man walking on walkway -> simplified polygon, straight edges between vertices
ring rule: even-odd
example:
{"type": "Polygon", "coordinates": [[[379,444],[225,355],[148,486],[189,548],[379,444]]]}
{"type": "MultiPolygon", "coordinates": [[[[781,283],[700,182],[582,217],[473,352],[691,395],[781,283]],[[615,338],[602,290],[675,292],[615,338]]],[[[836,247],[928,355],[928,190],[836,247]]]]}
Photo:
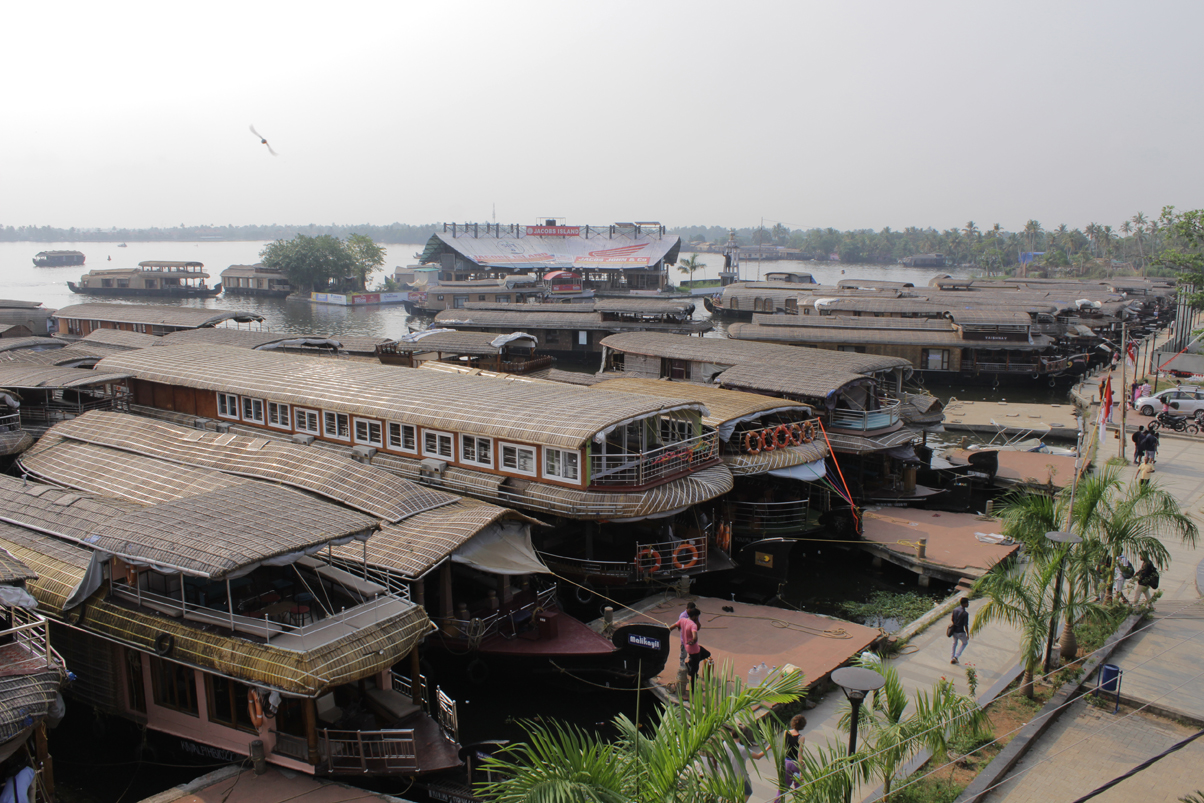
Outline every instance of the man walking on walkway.
{"type": "Polygon", "coordinates": [[[951,664],[959,664],[959,658],[967,645],[970,638],[968,632],[969,618],[968,611],[969,601],[968,597],[963,597],[960,602],[960,606],[954,609],[952,616],[952,622],[949,628],[949,636],[953,639],[951,659],[951,664]]]}

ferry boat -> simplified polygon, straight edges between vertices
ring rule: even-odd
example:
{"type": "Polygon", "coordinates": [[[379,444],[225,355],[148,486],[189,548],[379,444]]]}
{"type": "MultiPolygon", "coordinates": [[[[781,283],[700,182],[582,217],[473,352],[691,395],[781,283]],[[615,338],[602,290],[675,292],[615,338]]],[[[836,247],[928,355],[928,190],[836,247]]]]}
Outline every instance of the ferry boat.
{"type": "Polygon", "coordinates": [[[422,608],[378,585],[334,566],[322,555],[337,542],[370,538],[378,521],[279,485],[243,481],[154,505],[94,497],[48,485],[0,476],[0,494],[6,514],[0,546],[39,574],[28,586],[52,624],[53,642],[81,677],[70,692],[100,712],[129,719],[175,741],[183,753],[211,757],[244,757],[260,741],[267,761],[287,769],[315,775],[420,775],[459,767],[458,745],[417,700],[421,678],[393,671],[394,665],[411,656],[431,625],[422,608]]]}
{"type": "Polygon", "coordinates": [[[283,298],[287,296],[294,290],[284,274],[280,269],[267,268],[260,263],[252,265],[231,265],[220,273],[221,283],[226,295],[240,295],[283,298]]]}
{"type": "Polygon", "coordinates": [[[78,283],[67,282],[71,291],[78,294],[109,296],[191,297],[215,297],[222,292],[221,282],[211,288],[205,284],[210,275],[205,272],[203,262],[156,261],[139,262],[138,268],[94,270],[83,276],[78,283]]]}
{"type": "Polygon", "coordinates": [[[701,423],[704,405],[685,395],[675,400],[570,387],[556,383],[499,383],[479,378],[347,361],[232,348],[167,345],[105,357],[98,370],[130,372],[135,412],[251,431],[262,437],[313,439],[422,484],[550,517],[556,526],[539,536],[541,550],[553,543],[577,565],[581,577],[593,577],[598,560],[623,568],[602,573],[609,583],[619,585],[693,575],[732,567],[727,551],[716,546],[714,523],[699,521],[693,507],[732,490],[732,476],[720,458],[717,433],[701,423]],[[650,575],[638,571],[636,555],[650,545],[661,554],[679,554],[650,575]]]}
{"type": "Polygon", "coordinates": [[[85,264],[85,256],[82,252],[73,250],[55,250],[53,251],[41,251],[33,257],[33,263],[35,267],[50,267],[77,266],[85,264]]]}

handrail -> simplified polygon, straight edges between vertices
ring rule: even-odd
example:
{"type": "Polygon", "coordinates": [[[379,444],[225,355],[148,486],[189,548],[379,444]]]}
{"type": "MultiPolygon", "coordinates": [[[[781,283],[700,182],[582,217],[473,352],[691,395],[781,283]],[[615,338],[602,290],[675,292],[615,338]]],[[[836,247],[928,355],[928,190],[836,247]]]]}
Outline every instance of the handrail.
{"type": "Polygon", "coordinates": [[[828,414],[829,426],[842,429],[874,430],[889,427],[899,422],[900,418],[901,402],[888,397],[879,399],[881,406],[875,410],[855,410],[844,408],[832,409],[828,414]]]}
{"type": "Polygon", "coordinates": [[[335,772],[357,771],[363,773],[386,771],[395,772],[416,772],[418,768],[416,746],[413,729],[386,729],[371,731],[330,730],[325,728],[320,731],[321,743],[330,771],[335,772]]]}
{"type": "Polygon", "coordinates": [[[547,608],[554,605],[556,588],[545,589],[537,594],[536,599],[521,606],[499,611],[485,617],[471,617],[467,619],[461,619],[453,617],[448,618],[443,621],[453,625],[462,633],[472,632],[474,637],[481,638],[500,632],[502,623],[508,620],[512,621],[515,614],[527,611],[533,612],[537,608],[547,608]]]}
{"type": "Polygon", "coordinates": [[[716,458],[718,454],[718,432],[711,431],[706,433],[662,446],[645,452],[628,452],[596,454],[590,455],[590,486],[641,486],[661,478],[686,471],[693,467],[716,458]]]}
{"type": "Polygon", "coordinates": [[[0,637],[11,636],[14,642],[23,647],[36,657],[44,659],[46,667],[53,666],[55,654],[50,645],[48,622],[44,617],[22,608],[15,607],[10,609],[13,626],[0,631],[0,637]]]}
{"type": "Polygon", "coordinates": [[[733,527],[738,530],[762,532],[762,533],[799,531],[807,526],[811,500],[805,499],[778,502],[746,502],[736,501],[731,503],[732,519],[733,527]]]}

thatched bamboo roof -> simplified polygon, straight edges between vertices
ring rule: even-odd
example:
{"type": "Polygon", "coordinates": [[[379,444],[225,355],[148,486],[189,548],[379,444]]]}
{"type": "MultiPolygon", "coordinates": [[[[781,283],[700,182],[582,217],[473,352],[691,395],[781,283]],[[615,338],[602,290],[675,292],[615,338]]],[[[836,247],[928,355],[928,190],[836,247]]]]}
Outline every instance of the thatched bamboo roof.
{"type": "Polygon", "coordinates": [[[158,345],[161,341],[161,337],[125,330],[102,328],[93,330],[83,337],[81,341],[131,349],[158,345]]]}
{"type": "Polygon", "coordinates": [[[53,615],[62,613],[66,602],[81,583],[92,560],[94,551],[30,529],[0,521],[0,546],[38,574],[37,579],[28,581],[26,586],[30,593],[38,600],[40,612],[53,615]]]}
{"type": "Polygon", "coordinates": [[[1026,313],[1017,311],[1005,311],[990,309],[953,309],[946,314],[958,325],[969,325],[980,326],[984,325],[1007,326],[1030,326],[1032,322],[1031,316],[1026,313]]]}
{"type": "Polygon", "coordinates": [[[35,351],[27,350],[0,352],[0,360],[7,362],[35,365],[75,368],[89,368],[105,356],[125,350],[103,344],[78,341],[61,348],[35,351]]]}
{"type": "Polygon", "coordinates": [[[260,263],[250,265],[238,264],[231,265],[219,272],[223,282],[228,278],[234,277],[241,278],[266,278],[270,277],[282,279],[287,278],[281,269],[269,268],[260,263]]]}
{"type": "Polygon", "coordinates": [[[429,332],[418,332],[396,342],[396,351],[416,353],[436,352],[463,355],[496,355],[512,342],[524,347],[534,347],[539,342],[535,336],[521,332],[500,335],[489,333],[471,331],[429,330],[429,332]]]}
{"type": "Polygon", "coordinates": [[[17,736],[35,723],[39,723],[46,717],[65,678],[57,664],[35,672],[24,672],[17,674],[0,673],[0,744],[17,736]]]}
{"type": "Polygon", "coordinates": [[[695,301],[690,297],[680,298],[647,297],[631,296],[629,297],[598,297],[593,300],[592,304],[594,311],[607,313],[657,315],[661,314],[678,315],[691,315],[695,309],[695,301]]]}
{"type": "Polygon", "coordinates": [[[601,313],[585,310],[577,311],[562,309],[566,307],[575,307],[579,305],[548,305],[516,304],[514,310],[487,310],[457,309],[443,310],[436,314],[434,321],[438,327],[497,327],[518,331],[532,328],[541,329],[622,329],[622,322],[604,322],[601,313]]]}
{"type": "Polygon", "coordinates": [[[224,321],[231,320],[238,322],[261,322],[263,317],[249,312],[178,306],[131,304],[84,303],[61,308],[52,316],[60,320],[68,319],[93,320],[105,322],[159,325],[186,328],[213,326],[224,321]]]}
{"type": "Polygon", "coordinates": [[[608,379],[590,386],[596,389],[629,392],[679,399],[691,399],[704,403],[710,413],[702,419],[704,424],[714,428],[731,421],[756,420],[764,416],[776,413],[787,413],[799,421],[810,417],[811,409],[802,403],[767,397],[762,395],[721,389],[716,387],[657,379],[620,377],[608,379]]]}
{"type": "Polygon", "coordinates": [[[18,389],[52,388],[56,389],[82,387],[123,381],[133,374],[111,370],[98,371],[86,369],[48,366],[11,362],[0,363],[0,387],[18,389]]]}
{"type": "Polygon", "coordinates": [[[603,346],[622,352],[708,363],[722,366],[757,365],[777,371],[809,371],[825,369],[840,372],[868,374],[900,368],[910,372],[911,365],[908,360],[901,358],[789,346],[775,344],[737,341],[729,338],[692,337],[656,332],[629,332],[606,337],[602,342],[603,346]]]}
{"type": "Polygon", "coordinates": [[[827,456],[830,452],[825,441],[818,439],[811,443],[784,449],[778,449],[751,454],[725,455],[724,462],[734,476],[752,476],[814,462],[827,456]]]}
{"type": "Polygon", "coordinates": [[[0,548],[0,584],[10,585],[29,580],[37,579],[36,573],[18,559],[2,548],[0,548]]]}
{"type": "MultiPolygon", "coordinates": [[[[102,411],[91,411],[82,416],[55,425],[43,438],[60,438],[103,446],[192,467],[212,469],[235,475],[285,484],[341,503],[391,523],[455,501],[457,497],[425,487],[362,464],[333,451],[259,437],[201,431],[138,416],[102,411]]],[[[103,475],[117,466],[83,466],[75,471],[103,475]]],[[[27,459],[36,460],[43,450],[40,445],[27,459]]]]}
{"type": "MultiPolygon", "coordinates": [[[[123,353],[102,360],[98,367],[103,370],[123,370],[141,379],[166,384],[233,393],[321,409],[477,435],[577,449],[609,428],[628,420],[654,416],[682,407],[653,397],[606,393],[581,388],[517,382],[501,383],[474,378],[353,361],[328,359],[213,346],[164,347],[123,353]]],[[[691,404],[685,408],[705,413],[701,405],[691,404]]]]}
{"type": "Polygon", "coordinates": [[[135,562],[152,564],[164,571],[181,571],[196,576],[217,578],[267,559],[320,548],[333,541],[354,537],[365,537],[378,526],[374,520],[289,489],[262,483],[245,482],[201,496],[192,496],[147,507],[112,498],[98,500],[65,490],[0,476],[0,520],[86,545],[135,562]]]}
{"type": "Polygon", "coordinates": [[[832,449],[840,452],[853,453],[863,453],[876,452],[911,443],[918,437],[916,432],[906,427],[892,432],[871,436],[862,436],[837,432],[830,430],[826,433],[832,449]]]}
{"type": "Polygon", "coordinates": [[[855,385],[870,382],[869,378],[862,374],[820,370],[813,370],[804,372],[792,370],[770,370],[760,365],[739,365],[728,369],[717,377],[716,382],[721,388],[802,398],[823,406],[831,396],[855,385]]]}
{"type": "Polygon", "coordinates": [[[787,314],[765,314],[759,313],[752,316],[752,323],[758,326],[767,326],[848,329],[889,330],[952,331],[952,327],[949,321],[945,319],[880,317],[866,317],[843,315],[787,314]]]}
{"type": "Polygon", "coordinates": [[[156,338],[159,342],[155,344],[163,346],[187,344],[211,344],[253,349],[272,343],[276,343],[298,336],[285,333],[236,329],[226,327],[181,330],[169,333],[160,338],[156,338]]]}
{"type": "Polygon", "coordinates": [[[31,336],[25,337],[0,338],[0,352],[6,352],[30,350],[57,350],[67,345],[67,341],[55,338],[31,336]]]}
{"type": "Polygon", "coordinates": [[[964,345],[960,334],[946,321],[933,321],[942,327],[894,329],[888,328],[861,329],[850,327],[793,326],[734,323],[728,326],[728,336],[737,340],[806,344],[862,344],[885,345],[904,344],[913,346],[955,348],[964,345]]]}
{"type": "Polygon", "coordinates": [[[506,508],[470,499],[464,499],[452,505],[416,515],[398,524],[383,526],[366,545],[366,558],[363,544],[334,547],[334,556],[350,563],[359,564],[366,560],[369,566],[386,570],[402,578],[415,579],[421,577],[474,537],[495,523],[505,519],[532,520],[506,508]]]}

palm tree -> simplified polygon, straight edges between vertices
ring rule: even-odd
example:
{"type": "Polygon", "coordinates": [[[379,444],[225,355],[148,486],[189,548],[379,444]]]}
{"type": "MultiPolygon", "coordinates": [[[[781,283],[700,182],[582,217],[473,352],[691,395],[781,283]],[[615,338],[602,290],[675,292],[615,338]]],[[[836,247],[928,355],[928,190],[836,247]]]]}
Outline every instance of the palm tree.
{"type": "MultiPolygon", "coordinates": [[[[864,755],[873,756],[873,761],[862,761],[859,774],[867,778],[880,774],[883,784],[882,801],[889,799],[892,784],[898,769],[925,748],[936,754],[946,752],[949,739],[979,729],[986,720],[986,715],[972,698],[956,693],[952,684],[943,679],[932,687],[931,693],[920,691],[909,699],[896,669],[887,663],[874,659],[859,659],[859,665],[878,672],[886,681],[884,687],[874,693],[870,704],[862,707],[858,723],[859,731],[865,734],[864,755]]],[[[840,720],[839,726],[847,733],[851,722],[851,705],[840,720]]]]}
{"type": "MultiPolygon", "coordinates": [[[[756,708],[795,702],[806,689],[801,673],[779,673],[758,686],[747,687],[735,676],[729,664],[717,673],[704,670],[695,681],[689,705],[664,706],[650,728],[642,728],[623,714],[611,722],[619,737],[610,742],[572,725],[556,722],[523,722],[527,741],[514,744],[483,761],[482,768],[501,780],[478,783],[476,793],[496,803],[681,803],[703,803],[707,801],[742,801],[744,792],[742,768],[734,766],[725,747],[735,748],[730,728],[739,726],[752,735],[749,742],[774,746],[775,767],[781,766],[780,737],[770,719],[756,720],[756,708]]],[[[828,800],[845,789],[847,776],[838,762],[837,769],[811,788],[819,800],[828,800]]],[[[818,780],[820,767],[812,767],[818,780]]]]}
{"type": "Polygon", "coordinates": [[[986,597],[986,602],[980,607],[973,620],[970,631],[974,636],[990,623],[1001,622],[1021,629],[1020,645],[1024,674],[1021,690],[1029,699],[1034,696],[1034,676],[1041,665],[1042,655],[1051,625],[1052,613],[1052,591],[1058,572],[1058,562],[1049,560],[1034,560],[1030,571],[1013,559],[1009,559],[996,565],[975,584],[975,591],[986,597]]]}
{"type": "Polygon", "coordinates": [[[695,270],[705,268],[706,264],[700,259],[699,253],[694,253],[687,259],[683,259],[678,266],[679,271],[689,274],[689,281],[693,289],[693,275],[695,270]]]}
{"type": "Polygon", "coordinates": [[[1139,212],[1133,216],[1132,221],[1135,231],[1135,235],[1139,251],[1139,256],[1141,263],[1142,276],[1145,277],[1145,265],[1144,246],[1143,239],[1149,222],[1143,212],[1139,212]]]}

